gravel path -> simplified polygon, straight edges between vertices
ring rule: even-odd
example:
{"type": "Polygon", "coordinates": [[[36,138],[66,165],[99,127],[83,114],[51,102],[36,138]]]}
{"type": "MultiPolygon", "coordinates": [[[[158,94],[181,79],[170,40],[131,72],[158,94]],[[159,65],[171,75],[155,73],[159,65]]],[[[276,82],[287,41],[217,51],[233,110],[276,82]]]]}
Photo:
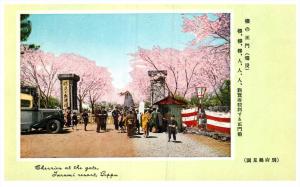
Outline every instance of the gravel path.
{"type": "Polygon", "coordinates": [[[176,137],[177,141],[175,143],[172,138],[168,143],[168,137],[167,133],[150,133],[149,138],[145,138],[141,135],[135,137],[137,138],[133,138],[133,145],[135,146],[136,156],[147,157],[220,157],[227,156],[223,154],[225,153],[221,153],[200,142],[193,140],[186,135],[187,134],[177,133],[176,137]]]}

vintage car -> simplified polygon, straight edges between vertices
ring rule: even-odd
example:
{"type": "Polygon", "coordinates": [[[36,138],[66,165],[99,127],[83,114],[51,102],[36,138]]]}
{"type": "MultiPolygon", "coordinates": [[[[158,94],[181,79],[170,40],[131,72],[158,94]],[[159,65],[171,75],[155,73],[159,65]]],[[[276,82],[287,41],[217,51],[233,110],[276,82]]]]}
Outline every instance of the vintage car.
{"type": "Polygon", "coordinates": [[[42,109],[39,107],[38,96],[37,91],[36,93],[36,88],[32,87],[22,87],[21,90],[20,98],[21,104],[21,132],[29,132],[33,130],[33,129],[40,130],[45,130],[49,133],[58,133],[62,131],[63,129],[64,121],[64,117],[61,109],[42,109]]]}

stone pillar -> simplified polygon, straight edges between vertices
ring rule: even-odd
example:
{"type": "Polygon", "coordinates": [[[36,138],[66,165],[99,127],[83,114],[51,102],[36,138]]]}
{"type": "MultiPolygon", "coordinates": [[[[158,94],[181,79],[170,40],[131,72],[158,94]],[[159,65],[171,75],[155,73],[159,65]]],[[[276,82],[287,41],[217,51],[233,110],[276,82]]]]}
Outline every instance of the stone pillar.
{"type": "Polygon", "coordinates": [[[60,79],[61,91],[61,107],[63,110],[68,108],[69,106],[72,111],[74,110],[78,110],[77,99],[77,83],[80,79],[80,77],[78,75],[74,74],[59,74],[58,77],[59,81],[60,79]]]}

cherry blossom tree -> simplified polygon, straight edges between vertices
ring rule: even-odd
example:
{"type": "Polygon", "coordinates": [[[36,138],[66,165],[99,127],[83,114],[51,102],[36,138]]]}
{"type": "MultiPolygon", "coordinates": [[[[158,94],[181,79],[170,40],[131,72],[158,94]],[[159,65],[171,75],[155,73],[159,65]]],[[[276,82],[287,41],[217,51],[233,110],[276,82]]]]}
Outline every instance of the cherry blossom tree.
{"type": "Polygon", "coordinates": [[[107,69],[103,67],[97,66],[95,62],[81,56],[74,54],[62,54],[57,57],[50,53],[46,53],[40,50],[36,50],[28,49],[24,46],[22,46],[21,51],[21,80],[24,84],[28,85],[37,86],[42,96],[46,102],[46,107],[49,100],[50,96],[60,98],[60,85],[56,75],[63,73],[72,73],[76,74],[80,76],[80,80],[78,83],[78,97],[80,113],[82,110],[82,102],[90,103],[93,107],[98,100],[106,94],[109,94],[113,88],[111,82],[112,78],[110,73],[107,69]]]}
{"type": "Polygon", "coordinates": [[[63,54],[58,57],[62,67],[60,73],[74,73],[80,76],[80,80],[78,83],[78,93],[79,109],[82,113],[82,104],[83,102],[91,104],[92,112],[94,112],[94,107],[96,102],[107,94],[109,94],[113,88],[112,83],[111,85],[112,80],[110,72],[104,67],[97,66],[95,62],[88,59],[84,57],[74,54],[63,54]]]}
{"type": "Polygon", "coordinates": [[[200,85],[207,87],[207,91],[217,93],[218,88],[230,77],[230,22],[230,14],[223,13],[221,14],[217,14],[217,20],[210,20],[206,14],[200,16],[196,16],[192,19],[184,18],[183,23],[183,32],[190,32],[195,35],[195,39],[191,41],[185,49],[181,50],[170,48],[163,49],[158,46],[155,46],[151,49],[147,49],[139,48],[135,53],[131,54],[132,58],[131,66],[132,66],[131,76],[133,80],[129,85],[133,90],[141,95],[141,99],[146,99],[147,95],[145,91],[149,91],[149,79],[147,73],[148,70],[167,70],[168,75],[166,81],[166,88],[171,96],[180,95],[185,97],[189,97],[193,94],[195,87],[200,85]],[[210,43],[208,43],[197,46],[195,45],[209,39],[210,43]],[[218,41],[214,43],[211,41],[218,41]]]}
{"type": "Polygon", "coordinates": [[[208,38],[212,39],[211,41],[219,40],[223,40],[222,45],[228,45],[230,42],[230,14],[228,13],[219,13],[214,15],[216,15],[217,16],[216,20],[210,20],[207,14],[204,14],[199,16],[195,16],[191,19],[190,19],[186,17],[183,18],[183,32],[191,33],[195,35],[195,39],[191,41],[191,45],[194,45],[208,38]]]}
{"type": "MultiPolygon", "coordinates": [[[[133,61],[136,61],[136,64],[133,65],[133,70],[131,73],[133,79],[135,80],[137,75],[139,80],[137,83],[141,84],[145,84],[145,81],[149,82],[147,78],[141,79],[140,71],[144,71],[143,75],[148,78],[147,71],[152,70],[167,70],[168,75],[166,82],[166,87],[168,91],[171,95],[176,95],[180,88],[179,82],[180,70],[181,66],[180,51],[172,48],[162,49],[157,46],[150,50],[140,48],[136,53],[132,55],[133,57],[133,61]]],[[[138,89],[138,87],[140,86],[136,85],[138,89]]],[[[148,89],[143,89],[146,90],[148,89]]]]}
{"type": "Polygon", "coordinates": [[[88,59],[84,57],[74,54],[63,54],[58,57],[58,61],[59,61],[61,66],[60,73],[74,73],[80,76],[80,80],[78,83],[77,89],[78,91],[77,96],[79,103],[79,111],[82,112],[82,106],[83,102],[89,103],[93,106],[96,101],[102,96],[106,94],[111,88],[111,76],[107,69],[102,67],[97,66],[95,62],[88,59]]]}
{"type": "Polygon", "coordinates": [[[197,82],[197,74],[199,74],[199,68],[203,67],[206,54],[198,50],[195,50],[191,48],[188,48],[182,51],[170,48],[164,49],[159,48],[161,47],[155,47],[150,50],[140,48],[136,53],[132,54],[133,58],[133,63],[132,65],[133,69],[131,73],[133,80],[131,84],[132,88],[141,91],[137,91],[143,96],[144,100],[147,93],[149,96],[149,79],[147,73],[148,70],[167,70],[168,75],[166,81],[166,89],[168,90],[169,94],[173,96],[178,95],[187,96],[194,92],[194,87],[197,82]]]}
{"type": "Polygon", "coordinates": [[[102,67],[98,67],[100,68],[96,68],[91,72],[91,76],[94,77],[91,85],[92,85],[88,91],[88,95],[89,101],[90,104],[92,109],[92,113],[94,113],[95,109],[95,104],[100,100],[104,101],[105,100],[105,95],[109,95],[112,93],[113,87],[111,83],[112,81],[111,75],[109,71],[106,68],[102,67]]]}
{"type": "Polygon", "coordinates": [[[143,99],[146,99],[146,95],[149,94],[149,79],[147,73],[148,70],[167,70],[168,75],[166,79],[166,89],[168,90],[169,94],[173,96],[178,95],[190,97],[193,94],[195,87],[200,85],[207,87],[207,92],[216,92],[218,87],[226,80],[229,79],[230,74],[229,61],[229,57],[221,51],[222,47],[215,51],[213,51],[207,47],[203,47],[199,49],[187,48],[182,51],[170,48],[162,49],[158,47],[149,50],[140,48],[137,52],[133,54],[133,61],[131,75],[133,80],[130,84],[131,88],[140,94],[143,99]]]}
{"type": "Polygon", "coordinates": [[[54,89],[56,84],[58,83],[57,76],[59,69],[57,62],[54,55],[50,53],[46,53],[40,50],[36,49],[31,49],[24,45],[21,45],[21,70],[20,74],[21,80],[21,84],[24,84],[32,86],[36,86],[40,94],[40,96],[45,103],[44,104],[45,107],[48,107],[48,103],[50,98],[53,94],[54,89]]]}
{"type": "Polygon", "coordinates": [[[198,48],[207,52],[206,63],[209,64],[210,68],[205,68],[204,73],[206,74],[207,80],[211,85],[216,96],[219,98],[217,90],[226,80],[230,79],[230,13],[218,13],[216,20],[210,20],[208,15],[204,14],[200,16],[195,16],[191,19],[185,17],[183,23],[183,32],[193,33],[196,37],[190,43],[191,47],[203,41],[207,40],[210,41],[206,43],[198,48]]]}
{"type": "Polygon", "coordinates": [[[124,89],[124,90],[128,90],[132,95],[134,99],[134,101],[138,101],[149,100],[150,86],[150,79],[147,72],[149,69],[150,68],[146,65],[141,63],[135,63],[133,62],[132,64],[133,68],[131,72],[130,73],[131,76],[133,81],[130,82],[124,89]]]}

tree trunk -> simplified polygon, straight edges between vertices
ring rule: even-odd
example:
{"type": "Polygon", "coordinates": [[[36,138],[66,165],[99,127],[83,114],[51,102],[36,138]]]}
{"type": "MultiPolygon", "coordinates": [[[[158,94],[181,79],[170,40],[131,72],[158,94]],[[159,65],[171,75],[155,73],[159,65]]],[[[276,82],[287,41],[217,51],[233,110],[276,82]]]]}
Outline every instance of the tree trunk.
{"type": "Polygon", "coordinates": [[[222,100],[218,94],[216,89],[214,87],[214,92],[216,95],[222,106],[224,105],[223,101],[222,100]]]}
{"type": "Polygon", "coordinates": [[[81,114],[83,109],[82,108],[82,104],[83,100],[82,99],[78,99],[79,103],[79,111],[81,114]]]}
{"type": "Polygon", "coordinates": [[[92,114],[95,114],[94,107],[94,103],[92,101],[91,104],[92,114]]]}

